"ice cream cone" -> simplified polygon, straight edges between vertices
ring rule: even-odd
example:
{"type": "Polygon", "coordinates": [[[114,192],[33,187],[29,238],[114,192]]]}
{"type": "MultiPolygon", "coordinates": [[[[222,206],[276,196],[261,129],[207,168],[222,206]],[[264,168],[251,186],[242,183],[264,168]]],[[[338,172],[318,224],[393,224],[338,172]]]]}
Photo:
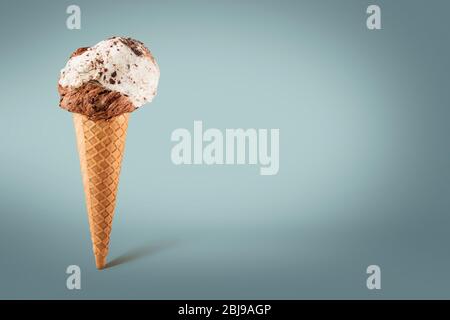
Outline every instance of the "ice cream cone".
{"type": "Polygon", "coordinates": [[[109,248],[110,237],[115,206],[120,172],[126,137],[129,116],[129,112],[106,120],[90,120],[87,116],[77,113],[73,113],[74,124],[76,132],[78,149],[88,214],[90,230],[97,269],[103,269],[106,265],[106,259],[109,248]]]}
{"type": "Polygon", "coordinates": [[[160,76],[159,66],[149,49],[140,41],[127,37],[114,36],[101,41],[90,47],[81,47],[74,51],[61,71],[57,86],[60,97],[59,106],[72,113],[75,126],[91,236],[97,269],[106,267],[118,185],[129,117],[129,113],[133,112],[152,101],[156,95],[160,76]]]}

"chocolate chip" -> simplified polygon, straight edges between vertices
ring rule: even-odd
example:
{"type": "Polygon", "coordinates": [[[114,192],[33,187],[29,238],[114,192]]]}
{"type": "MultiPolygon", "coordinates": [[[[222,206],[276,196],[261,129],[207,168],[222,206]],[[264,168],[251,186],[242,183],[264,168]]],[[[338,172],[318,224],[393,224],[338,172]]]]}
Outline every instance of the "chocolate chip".
{"type": "Polygon", "coordinates": [[[115,80],[113,79],[111,79],[109,80],[110,84],[115,84],[115,80]]]}
{"type": "Polygon", "coordinates": [[[116,77],[117,73],[115,70],[111,75],[112,77],[116,77]]]}
{"type": "Polygon", "coordinates": [[[140,56],[144,54],[143,50],[145,47],[143,48],[143,43],[137,40],[135,40],[131,38],[119,38],[119,39],[123,44],[127,46],[132,50],[135,55],[140,56]]]}

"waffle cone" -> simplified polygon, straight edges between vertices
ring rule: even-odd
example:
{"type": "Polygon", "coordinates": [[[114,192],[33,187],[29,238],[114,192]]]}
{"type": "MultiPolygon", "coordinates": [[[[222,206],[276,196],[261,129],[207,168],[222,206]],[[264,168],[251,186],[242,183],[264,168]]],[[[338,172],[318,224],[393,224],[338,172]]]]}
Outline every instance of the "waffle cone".
{"type": "Polygon", "coordinates": [[[95,259],[97,268],[101,269],[105,267],[107,254],[108,254],[111,231],[122,160],[124,149],[129,116],[128,112],[107,120],[91,120],[84,115],[73,113],[73,117],[76,135],[87,208],[89,221],[90,231],[95,259]]]}

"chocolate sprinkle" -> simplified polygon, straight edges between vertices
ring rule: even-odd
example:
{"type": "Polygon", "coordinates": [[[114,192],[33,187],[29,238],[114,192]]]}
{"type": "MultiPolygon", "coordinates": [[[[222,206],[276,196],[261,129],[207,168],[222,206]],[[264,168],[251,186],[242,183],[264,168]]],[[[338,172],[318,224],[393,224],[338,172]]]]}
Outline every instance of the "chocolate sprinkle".
{"type": "Polygon", "coordinates": [[[70,58],[73,58],[74,57],[82,54],[90,48],[88,47],[82,47],[80,48],[79,48],[71,54],[70,58]]]}
{"type": "Polygon", "coordinates": [[[145,48],[142,42],[139,41],[131,38],[119,38],[119,39],[122,43],[130,48],[137,56],[142,56],[144,53],[144,49],[142,48],[145,48]]]}

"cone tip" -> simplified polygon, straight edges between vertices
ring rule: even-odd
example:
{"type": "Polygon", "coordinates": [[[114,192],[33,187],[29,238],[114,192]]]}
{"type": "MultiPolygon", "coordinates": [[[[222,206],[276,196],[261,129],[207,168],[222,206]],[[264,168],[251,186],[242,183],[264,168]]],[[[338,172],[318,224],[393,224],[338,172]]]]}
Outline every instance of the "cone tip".
{"type": "Polygon", "coordinates": [[[102,270],[100,269],[104,269],[106,266],[106,256],[95,256],[95,260],[97,269],[102,270]]]}

